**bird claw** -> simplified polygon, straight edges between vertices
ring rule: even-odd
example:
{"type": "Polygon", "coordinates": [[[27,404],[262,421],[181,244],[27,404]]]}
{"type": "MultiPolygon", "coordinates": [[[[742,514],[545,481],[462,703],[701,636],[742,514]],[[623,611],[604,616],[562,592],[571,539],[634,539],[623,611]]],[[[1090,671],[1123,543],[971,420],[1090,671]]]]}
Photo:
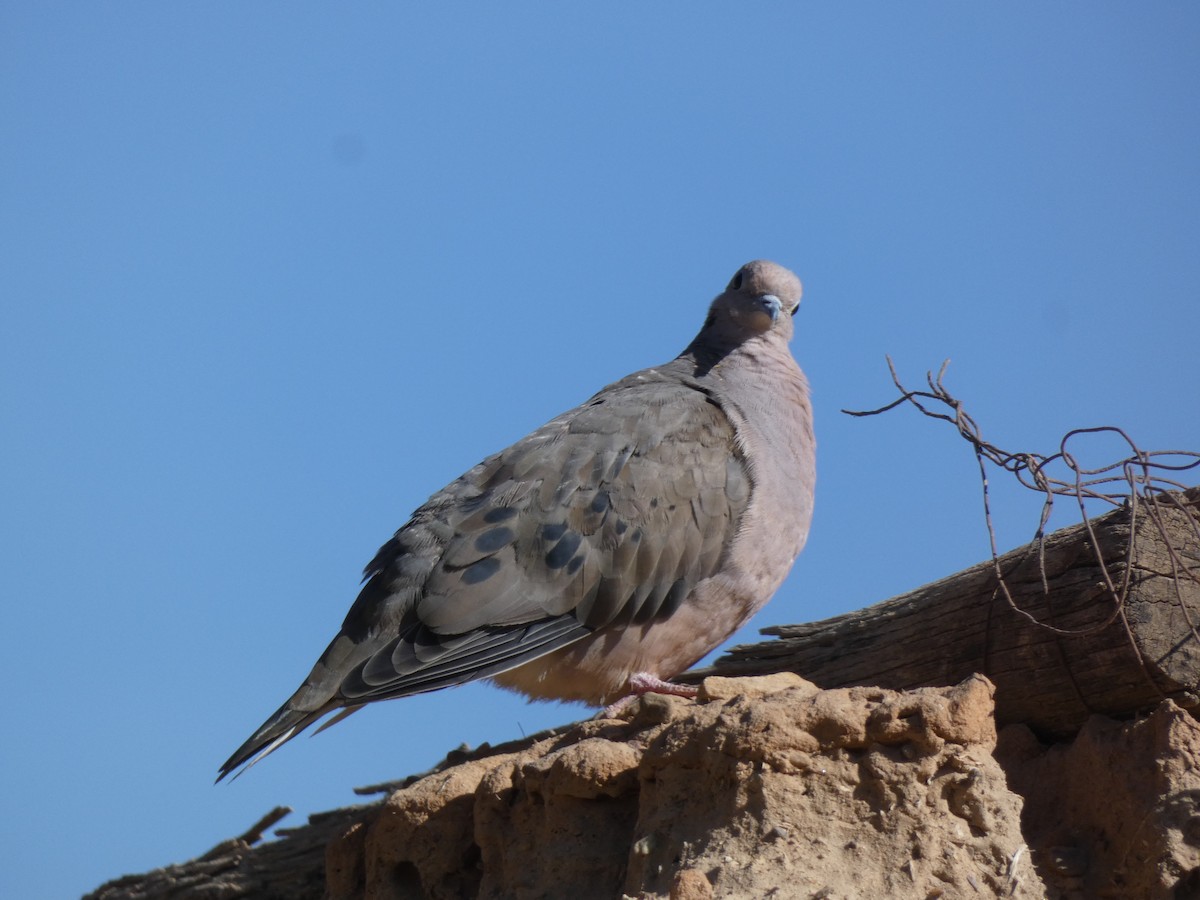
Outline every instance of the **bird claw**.
{"type": "Polygon", "coordinates": [[[596,717],[598,719],[615,718],[643,694],[654,693],[693,698],[699,693],[696,686],[679,684],[663,680],[650,673],[640,672],[630,676],[628,683],[629,693],[603,709],[596,717]]]}

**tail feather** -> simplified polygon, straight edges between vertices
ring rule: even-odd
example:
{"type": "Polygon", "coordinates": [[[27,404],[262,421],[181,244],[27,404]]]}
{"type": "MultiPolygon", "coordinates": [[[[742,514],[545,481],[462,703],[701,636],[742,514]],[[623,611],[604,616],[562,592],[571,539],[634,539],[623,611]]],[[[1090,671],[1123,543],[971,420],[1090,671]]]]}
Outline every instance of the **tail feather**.
{"type": "Polygon", "coordinates": [[[294,709],[289,704],[285,704],[250,736],[220,768],[216,782],[220,782],[234,770],[240,769],[234,777],[238,777],[247,769],[297,735],[332,709],[328,708],[313,712],[294,709]]]}
{"type": "Polygon", "coordinates": [[[313,734],[314,736],[339,723],[352,714],[363,708],[362,705],[356,705],[343,708],[335,715],[322,723],[313,734]]]}

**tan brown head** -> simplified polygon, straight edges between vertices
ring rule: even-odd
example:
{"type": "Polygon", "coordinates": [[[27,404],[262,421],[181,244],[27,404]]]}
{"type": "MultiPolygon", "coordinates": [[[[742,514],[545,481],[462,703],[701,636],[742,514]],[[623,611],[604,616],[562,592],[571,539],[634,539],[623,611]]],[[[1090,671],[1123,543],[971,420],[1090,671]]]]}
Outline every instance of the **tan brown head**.
{"type": "Polygon", "coordinates": [[[709,340],[725,344],[738,344],[757,336],[770,334],[789,341],[793,333],[792,318],[799,305],[802,293],[802,284],[793,272],[775,263],[765,260],[756,260],[743,265],[733,277],[724,292],[714,299],[702,334],[707,333],[709,340]]]}

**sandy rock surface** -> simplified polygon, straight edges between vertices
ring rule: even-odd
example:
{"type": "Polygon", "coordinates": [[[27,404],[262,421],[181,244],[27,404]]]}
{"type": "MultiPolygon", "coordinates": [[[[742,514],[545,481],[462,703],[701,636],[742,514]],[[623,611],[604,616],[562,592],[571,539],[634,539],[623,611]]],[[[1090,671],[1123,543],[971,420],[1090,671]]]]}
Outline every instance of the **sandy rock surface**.
{"type": "Polygon", "coordinates": [[[1146,717],[1124,722],[1094,716],[1074,740],[1044,745],[1023,725],[994,732],[991,683],[975,676],[954,687],[898,692],[866,687],[823,691],[794,675],[705,680],[697,701],[650,695],[631,705],[620,719],[594,720],[502,747],[456,752],[433,772],[388,787],[380,802],[318,814],[277,840],[233,839],[186,863],[112,881],[90,895],[98,900],[278,898],[371,898],[375,900],[466,898],[672,898],[793,898],[838,900],[1012,897],[1087,900],[1200,897],[1200,723],[1168,700],[1146,717]]]}
{"type": "Polygon", "coordinates": [[[349,828],[327,853],[330,896],[386,898],[693,897],[1039,897],[1044,894],[1019,831],[1020,804],[991,755],[995,740],[989,683],[973,678],[956,687],[903,693],[861,688],[823,692],[794,675],[708,680],[698,702],[649,695],[633,706],[625,720],[592,721],[522,750],[457,765],[390,794],[369,826],[349,828]]]}

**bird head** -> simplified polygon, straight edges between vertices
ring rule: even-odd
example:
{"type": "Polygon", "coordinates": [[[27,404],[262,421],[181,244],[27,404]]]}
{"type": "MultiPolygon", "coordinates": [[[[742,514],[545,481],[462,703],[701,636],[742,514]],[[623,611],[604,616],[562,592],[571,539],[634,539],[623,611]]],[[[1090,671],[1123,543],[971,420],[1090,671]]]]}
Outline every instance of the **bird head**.
{"type": "Polygon", "coordinates": [[[792,317],[798,308],[803,287],[796,275],[786,268],[767,260],[755,260],[744,265],[735,274],[724,291],[713,300],[704,329],[710,339],[723,344],[737,345],[755,337],[773,335],[787,342],[793,334],[792,317]]]}

